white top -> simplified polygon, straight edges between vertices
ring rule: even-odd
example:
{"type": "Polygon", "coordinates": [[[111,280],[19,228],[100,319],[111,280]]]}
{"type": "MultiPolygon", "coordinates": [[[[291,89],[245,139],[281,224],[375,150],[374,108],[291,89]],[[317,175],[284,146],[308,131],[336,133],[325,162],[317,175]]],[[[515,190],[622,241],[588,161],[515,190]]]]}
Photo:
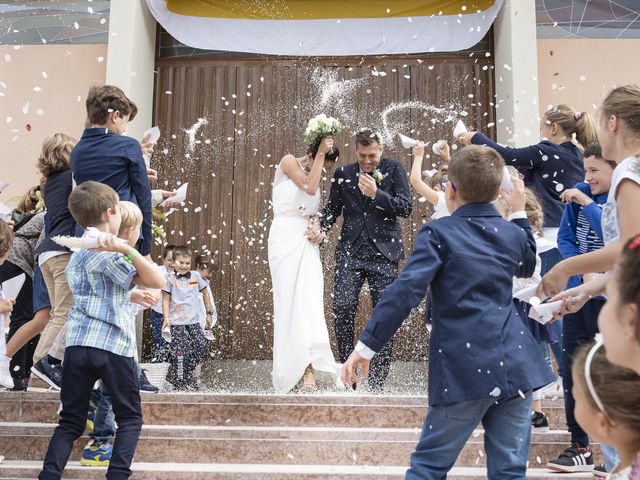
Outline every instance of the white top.
{"type": "Polygon", "coordinates": [[[616,198],[619,184],[625,179],[629,179],[640,185],[640,160],[636,157],[629,157],[619,164],[613,172],[611,187],[609,193],[607,202],[603,205],[601,221],[605,246],[620,240],[620,224],[616,198]]]}
{"type": "Polygon", "coordinates": [[[434,205],[434,212],[431,218],[435,220],[443,217],[450,216],[450,213],[447,208],[446,202],[445,191],[437,191],[438,198],[438,202],[434,205]]]}

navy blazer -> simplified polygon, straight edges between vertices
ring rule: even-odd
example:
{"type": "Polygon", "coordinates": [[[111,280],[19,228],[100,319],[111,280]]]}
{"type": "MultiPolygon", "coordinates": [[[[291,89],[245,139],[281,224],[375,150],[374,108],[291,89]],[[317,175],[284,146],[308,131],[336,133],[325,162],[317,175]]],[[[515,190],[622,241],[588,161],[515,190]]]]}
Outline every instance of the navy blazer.
{"type": "Polygon", "coordinates": [[[365,235],[387,259],[396,262],[404,257],[403,246],[400,226],[397,220],[398,216],[406,218],[411,214],[412,206],[410,191],[405,170],[400,162],[382,157],[378,167],[379,171],[385,176],[381,182],[377,184],[377,191],[375,199],[368,198],[358,189],[359,164],[355,162],[336,169],[332,182],[329,200],[322,213],[321,225],[324,230],[331,228],[341,214],[345,217],[336,250],[337,254],[352,254],[351,248],[356,246],[360,236],[365,235]]]}
{"type": "Polygon", "coordinates": [[[61,246],[51,239],[55,236],[75,236],[76,223],[69,210],[68,205],[68,200],[73,187],[72,175],[71,168],[65,170],[56,172],[50,175],[45,181],[42,192],[45,205],[47,212],[45,224],[45,238],[37,248],[35,253],[39,254],[50,251],[58,251],[69,250],[61,246]]]}
{"type": "Polygon", "coordinates": [[[536,244],[527,220],[519,219],[507,223],[491,203],[465,204],[451,215],[424,225],[416,239],[416,246],[400,275],[384,292],[360,338],[365,345],[377,352],[393,336],[412,308],[418,306],[431,285],[432,311],[432,329],[429,347],[429,372],[428,397],[430,405],[442,405],[484,399],[504,400],[552,382],[554,378],[529,330],[517,313],[512,297],[512,277],[528,278],[533,274],[536,262],[536,244]]]}
{"type": "Polygon", "coordinates": [[[115,134],[103,128],[87,128],[71,153],[71,162],[74,178],[77,184],[89,181],[96,181],[110,186],[118,193],[120,200],[135,202],[143,213],[143,221],[141,231],[142,242],[140,252],[143,256],[151,253],[152,237],[151,190],[147,174],[147,170],[139,142],[132,138],[122,135],[115,134]]]}
{"type": "Polygon", "coordinates": [[[582,152],[570,140],[559,145],[545,140],[531,146],[520,148],[514,148],[498,144],[481,133],[476,133],[471,140],[472,144],[484,145],[494,148],[503,158],[506,164],[517,168],[524,177],[525,185],[532,188],[538,196],[542,204],[544,215],[544,227],[559,227],[563,211],[564,205],[560,200],[560,195],[563,190],[571,187],[584,179],[584,174],[582,152]]]}

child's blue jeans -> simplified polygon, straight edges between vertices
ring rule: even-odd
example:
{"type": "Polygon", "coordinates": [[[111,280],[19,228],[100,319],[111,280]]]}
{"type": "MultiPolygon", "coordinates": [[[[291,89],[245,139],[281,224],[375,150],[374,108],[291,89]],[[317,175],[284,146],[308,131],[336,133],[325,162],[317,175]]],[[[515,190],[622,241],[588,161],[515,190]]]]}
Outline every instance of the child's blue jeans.
{"type": "Polygon", "coordinates": [[[151,309],[149,316],[150,320],[153,344],[152,351],[152,361],[159,362],[167,361],[169,356],[169,345],[162,336],[162,326],[164,319],[163,314],[157,312],[151,309]]]}
{"type": "Polygon", "coordinates": [[[405,480],[444,480],[467,441],[476,427],[481,423],[485,431],[484,448],[486,454],[488,480],[525,480],[528,456],[531,437],[531,391],[523,396],[519,396],[497,403],[487,395],[488,399],[465,402],[442,406],[429,407],[420,438],[415,451],[411,456],[410,468],[406,474],[405,480]]]}

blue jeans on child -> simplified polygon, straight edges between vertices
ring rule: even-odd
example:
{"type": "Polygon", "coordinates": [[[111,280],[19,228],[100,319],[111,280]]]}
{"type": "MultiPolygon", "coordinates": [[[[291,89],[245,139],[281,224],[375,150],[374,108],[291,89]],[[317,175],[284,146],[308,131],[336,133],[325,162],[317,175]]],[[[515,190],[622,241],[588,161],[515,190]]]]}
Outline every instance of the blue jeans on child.
{"type": "Polygon", "coordinates": [[[460,452],[476,427],[481,422],[485,431],[484,446],[487,459],[487,475],[490,480],[525,480],[531,433],[531,391],[523,396],[517,396],[498,403],[490,398],[441,406],[429,407],[420,438],[415,451],[411,456],[411,465],[406,474],[405,480],[443,480],[453,466],[460,452]]]}
{"type": "MultiPolygon", "coordinates": [[[[104,443],[112,440],[116,433],[115,418],[113,411],[111,397],[102,382],[100,382],[100,387],[92,392],[92,399],[96,405],[96,410],[93,431],[89,437],[96,443],[104,443]]],[[[140,377],[141,369],[139,364],[135,361],[135,371],[138,378],[140,377]]]]}
{"type": "Polygon", "coordinates": [[[162,336],[162,326],[164,319],[163,314],[157,312],[153,310],[151,310],[149,318],[151,327],[153,344],[152,349],[152,361],[159,362],[167,361],[169,354],[169,345],[162,336]]]}
{"type": "MultiPolygon", "coordinates": [[[[549,325],[558,341],[550,344],[554,356],[557,364],[557,372],[560,377],[564,377],[563,352],[563,339],[562,335],[563,331],[563,320],[561,319],[549,325]]],[[[554,266],[562,260],[562,258],[558,249],[554,248],[540,254],[541,264],[541,275],[545,275],[554,266]]]]}
{"type": "Polygon", "coordinates": [[[142,417],[139,387],[139,378],[135,370],[135,362],[133,358],[120,356],[104,350],[90,347],[72,346],[65,349],[61,395],[62,409],[59,422],[50,441],[43,465],[43,469],[39,476],[39,480],[60,480],[75,441],[81,436],[86,426],[87,410],[94,385],[97,380],[102,380],[110,392],[114,405],[115,419],[118,425],[112,456],[106,475],[107,480],[126,480],[131,474],[130,467],[140,434],[142,425],[142,417]]]}

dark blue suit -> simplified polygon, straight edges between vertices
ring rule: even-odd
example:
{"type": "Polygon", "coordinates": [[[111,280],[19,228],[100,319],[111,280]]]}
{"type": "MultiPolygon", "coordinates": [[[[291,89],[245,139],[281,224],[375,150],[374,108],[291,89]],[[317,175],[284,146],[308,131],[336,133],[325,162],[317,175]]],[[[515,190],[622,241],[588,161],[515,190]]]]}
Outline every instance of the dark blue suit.
{"type": "MultiPolygon", "coordinates": [[[[357,162],[336,169],[328,203],[324,209],[321,224],[324,229],[330,228],[342,214],[344,220],[336,250],[336,266],[334,300],[335,330],[338,344],[340,362],[345,362],[354,347],[355,331],[355,319],[360,291],[366,279],[368,283],[373,306],[377,303],[386,287],[397,277],[398,261],[404,257],[402,236],[397,217],[408,217],[412,209],[410,192],[406,172],[400,162],[383,157],[377,167],[384,177],[378,184],[375,199],[364,196],[358,187],[359,166],[357,162]]],[[[383,349],[371,365],[370,385],[375,389],[381,389],[389,370],[392,341],[383,349]]]]}
{"type": "Polygon", "coordinates": [[[528,278],[533,274],[536,261],[536,245],[527,220],[519,219],[508,222],[503,219],[492,204],[465,204],[451,215],[425,225],[417,236],[415,249],[397,280],[387,288],[361,336],[361,342],[378,352],[394,334],[411,310],[421,302],[430,286],[432,295],[432,329],[429,348],[429,405],[442,405],[489,398],[490,391],[496,400],[507,399],[552,382],[555,378],[546,365],[534,338],[517,315],[512,298],[512,277],[528,278]]]}
{"type": "Polygon", "coordinates": [[[147,171],[140,144],[137,140],[123,135],[117,135],[103,128],[87,128],[71,153],[71,162],[74,178],[77,184],[89,181],[96,181],[110,186],[118,193],[120,200],[133,202],[138,205],[143,215],[140,252],[144,256],[150,254],[152,241],[151,189],[147,175],[147,171]]]}

